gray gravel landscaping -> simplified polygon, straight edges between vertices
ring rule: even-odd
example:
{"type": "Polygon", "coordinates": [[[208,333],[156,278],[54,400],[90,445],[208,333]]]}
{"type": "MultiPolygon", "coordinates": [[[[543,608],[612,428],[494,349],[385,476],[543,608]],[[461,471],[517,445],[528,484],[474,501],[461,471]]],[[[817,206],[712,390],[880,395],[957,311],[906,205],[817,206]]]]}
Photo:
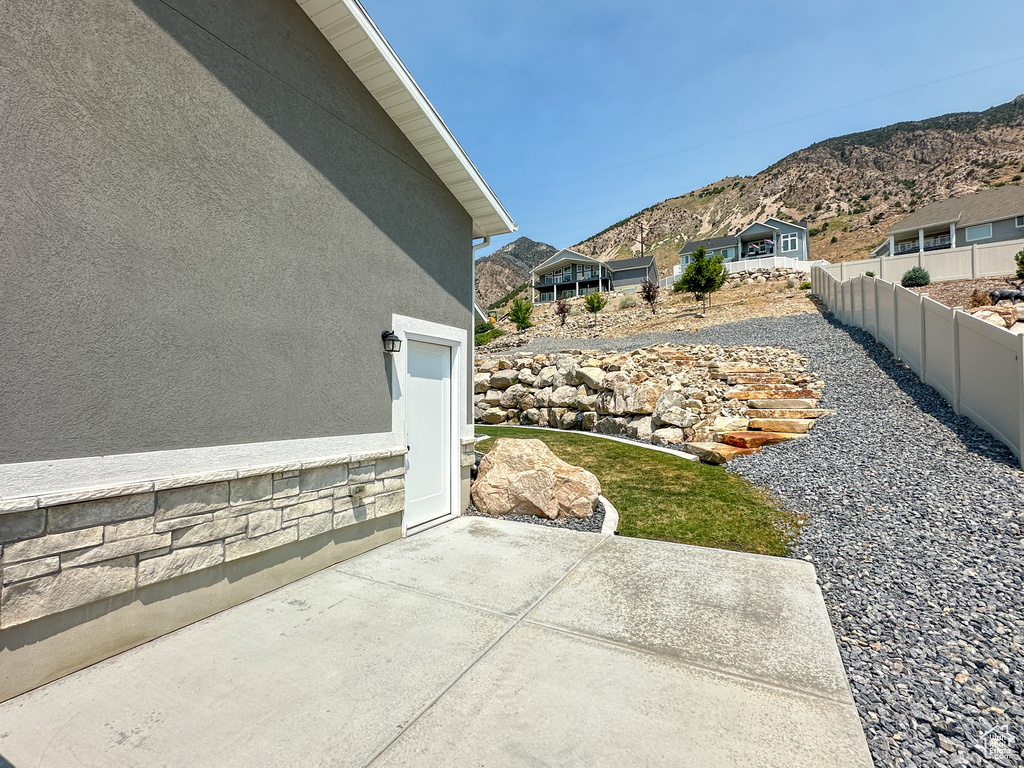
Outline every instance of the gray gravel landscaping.
{"type": "MultiPolygon", "coordinates": [[[[666,342],[785,346],[802,352],[826,385],[821,405],[839,412],[820,420],[808,438],[766,448],[761,454],[733,461],[728,468],[771,490],[789,507],[807,518],[792,554],[814,562],[876,766],[1024,766],[1024,476],[1010,451],[967,419],[954,414],[948,404],[865,332],[841,325],[829,315],[810,314],[752,320],[690,332],[645,334],[623,339],[579,340],[577,346],[604,351],[625,350],[666,342]]],[[[539,339],[518,350],[536,354],[566,349],[567,340],[539,339]]]]}

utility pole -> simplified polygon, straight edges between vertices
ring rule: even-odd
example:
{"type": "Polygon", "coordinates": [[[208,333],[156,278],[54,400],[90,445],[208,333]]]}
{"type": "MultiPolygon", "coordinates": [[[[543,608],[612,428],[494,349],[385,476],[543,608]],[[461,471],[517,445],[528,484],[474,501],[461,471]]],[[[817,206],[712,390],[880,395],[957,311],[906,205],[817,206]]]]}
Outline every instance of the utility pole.
{"type": "Polygon", "coordinates": [[[642,220],[638,222],[639,234],[639,241],[641,249],[641,258],[643,258],[645,254],[645,224],[642,220]]]}

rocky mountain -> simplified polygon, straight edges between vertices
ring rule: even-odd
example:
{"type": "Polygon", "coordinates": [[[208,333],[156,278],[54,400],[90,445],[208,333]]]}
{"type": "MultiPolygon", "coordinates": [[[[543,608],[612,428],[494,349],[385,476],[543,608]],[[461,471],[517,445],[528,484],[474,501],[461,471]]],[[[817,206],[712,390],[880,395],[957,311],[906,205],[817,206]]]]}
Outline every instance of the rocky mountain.
{"type": "Polygon", "coordinates": [[[486,308],[527,283],[531,269],[546,260],[559,250],[552,246],[523,236],[476,261],[476,300],[479,305],[486,308]]]}
{"type": "Polygon", "coordinates": [[[656,254],[661,274],[670,274],[680,248],[688,241],[733,233],[756,220],[772,215],[792,221],[809,220],[812,257],[836,261],[860,259],[884,240],[884,232],[894,223],[923,204],[942,198],[955,197],[993,186],[1021,183],[1024,172],[1024,94],[1011,102],[981,112],[949,114],[921,121],[902,123],[822,141],[789,155],[753,177],[732,176],[683,195],[663,201],[609,227],[571,248],[606,260],[639,254],[639,234],[643,225],[647,250],[656,254]]]}

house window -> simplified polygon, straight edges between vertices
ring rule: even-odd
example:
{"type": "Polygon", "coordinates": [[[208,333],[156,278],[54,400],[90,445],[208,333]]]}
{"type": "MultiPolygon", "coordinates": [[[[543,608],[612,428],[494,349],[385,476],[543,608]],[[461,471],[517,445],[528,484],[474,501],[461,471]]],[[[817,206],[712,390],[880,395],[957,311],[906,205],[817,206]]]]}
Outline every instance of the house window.
{"type": "Polygon", "coordinates": [[[782,253],[797,251],[799,247],[798,237],[796,233],[783,233],[781,239],[781,251],[782,253]]]}
{"type": "Polygon", "coordinates": [[[1015,220],[1015,225],[1019,228],[1024,227],[1024,215],[1020,216],[1017,216],[1015,220]]]}
{"type": "Polygon", "coordinates": [[[985,224],[966,228],[965,234],[967,243],[968,242],[992,238],[992,224],[985,224]]]}

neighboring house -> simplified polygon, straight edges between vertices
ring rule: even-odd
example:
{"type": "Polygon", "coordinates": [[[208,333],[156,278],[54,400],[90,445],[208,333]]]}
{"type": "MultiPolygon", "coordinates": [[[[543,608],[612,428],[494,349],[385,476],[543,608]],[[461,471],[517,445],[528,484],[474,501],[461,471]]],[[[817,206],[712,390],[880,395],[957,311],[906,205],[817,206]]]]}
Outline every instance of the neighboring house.
{"type": "Polygon", "coordinates": [[[54,0],[44,3],[5,3],[0,88],[5,117],[0,143],[0,509],[0,669],[0,700],[465,510],[472,453],[473,240],[512,232],[514,223],[357,0],[227,0],[218,3],[54,0]]]}
{"type": "Polygon", "coordinates": [[[680,251],[680,262],[683,269],[689,264],[695,251],[703,245],[708,256],[721,255],[726,263],[746,259],[779,256],[800,260],[809,260],[809,244],[807,222],[794,223],[770,217],[763,222],[752,223],[737,234],[688,242],[680,251]]]}
{"type": "Polygon", "coordinates": [[[1024,238],[1024,187],[1008,185],[969,194],[961,197],[936,201],[905,217],[888,230],[886,239],[871,255],[875,257],[923,252],[1024,238]]]}
{"type": "Polygon", "coordinates": [[[634,292],[646,278],[656,283],[658,279],[656,262],[653,256],[649,256],[606,262],[564,248],[535,268],[530,275],[534,303],[545,303],[561,298],[570,298],[597,292],[615,291],[634,292]]]}

